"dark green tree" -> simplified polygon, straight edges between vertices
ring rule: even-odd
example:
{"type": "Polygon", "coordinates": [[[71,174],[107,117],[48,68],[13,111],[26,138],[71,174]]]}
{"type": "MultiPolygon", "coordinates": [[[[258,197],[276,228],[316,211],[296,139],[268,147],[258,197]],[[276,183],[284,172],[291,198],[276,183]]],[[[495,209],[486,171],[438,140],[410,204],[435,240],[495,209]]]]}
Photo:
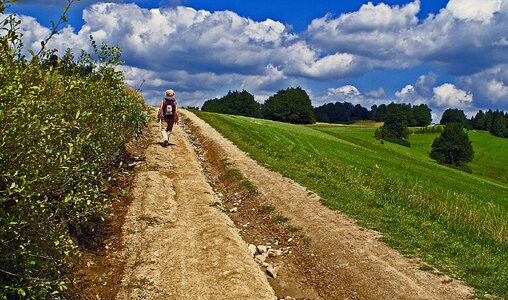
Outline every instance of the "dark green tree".
{"type": "Polygon", "coordinates": [[[397,105],[401,108],[399,110],[402,115],[405,116],[406,120],[406,124],[411,127],[414,126],[418,126],[417,123],[416,119],[414,115],[412,106],[409,104],[402,103],[400,104],[395,104],[393,105],[397,105]]]}
{"type": "Polygon", "coordinates": [[[475,155],[470,140],[461,123],[455,122],[451,122],[446,125],[440,136],[435,139],[431,147],[430,157],[440,163],[453,165],[457,166],[461,166],[471,161],[475,155]]]}
{"type": "Polygon", "coordinates": [[[463,111],[459,109],[454,109],[448,108],[450,109],[445,110],[440,121],[440,124],[445,125],[452,122],[459,123],[463,126],[465,126],[467,122],[467,119],[463,111]]]}
{"type": "Polygon", "coordinates": [[[431,116],[431,109],[425,104],[420,104],[422,105],[417,105],[413,106],[413,115],[415,119],[416,123],[416,126],[426,126],[430,125],[432,119],[431,116]]]}
{"type": "Polygon", "coordinates": [[[356,104],[351,111],[351,118],[354,120],[367,120],[369,117],[369,113],[368,109],[364,107],[359,104],[356,104]]]}
{"type": "Polygon", "coordinates": [[[407,139],[409,135],[409,132],[407,128],[408,120],[404,107],[394,103],[392,103],[387,106],[386,114],[384,117],[384,125],[377,130],[375,134],[376,138],[400,144],[406,146],[410,147],[410,143],[407,139]]]}
{"type": "Polygon", "coordinates": [[[498,112],[500,113],[497,113],[493,122],[490,132],[495,135],[500,137],[504,137],[508,136],[507,123],[506,117],[505,116],[503,112],[498,112]]]}
{"type": "Polygon", "coordinates": [[[472,124],[474,129],[483,130],[485,130],[486,124],[486,117],[485,113],[481,110],[477,112],[477,113],[473,119],[473,124],[472,124]]]}
{"type": "Polygon", "coordinates": [[[285,90],[281,90],[266,100],[262,108],[263,118],[278,121],[299,124],[310,124],[315,123],[316,119],[314,111],[309,97],[305,90],[298,87],[296,88],[289,88],[285,90]]]}
{"type": "Polygon", "coordinates": [[[235,91],[229,91],[227,95],[219,99],[212,99],[205,102],[202,107],[202,111],[221,113],[227,114],[238,115],[253,117],[261,117],[261,105],[255,101],[253,95],[244,90],[243,92],[235,91]]]}
{"type": "Polygon", "coordinates": [[[319,107],[315,108],[316,119],[318,122],[341,123],[352,123],[352,116],[354,107],[351,103],[345,102],[337,102],[335,103],[331,103],[325,104],[319,107]]]}
{"type": "Polygon", "coordinates": [[[490,131],[492,127],[494,117],[494,113],[493,111],[489,109],[485,114],[485,126],[484,130],[490,131]]]}

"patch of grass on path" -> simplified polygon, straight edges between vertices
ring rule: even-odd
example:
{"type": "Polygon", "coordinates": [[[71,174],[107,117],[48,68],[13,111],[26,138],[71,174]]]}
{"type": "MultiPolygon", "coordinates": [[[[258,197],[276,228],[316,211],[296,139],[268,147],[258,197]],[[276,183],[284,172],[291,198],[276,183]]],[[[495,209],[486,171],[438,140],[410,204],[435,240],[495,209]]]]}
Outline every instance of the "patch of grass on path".
{"type": "MultiPolygon", "coordinates": [[[[338,209],[359,221],[363,225],[385,233],[384,240],[408,256],[417,256],[442,271],[464,280],[468,284],[476,288],[480,297],[486,292],[503,297],[508,294],[508,184],[474,172],[480,168],[473,166],[473,175],[438,165],[425,155],[424,145],[408,148],[388,143],[381,144],[373,138],[374,128],[355,128],[340,126],[326,127],[299,126],[251,118],[196,112],[203,119],[255,159],[266,166],[298,182],[319,194],[324,204],[333,209],[338,209]]],[[[508,152],[505,148],[493,151],[502,157],[508,152]]],[[[479,166],[485,166],[488,159],[478,160],[479,166]]]]}

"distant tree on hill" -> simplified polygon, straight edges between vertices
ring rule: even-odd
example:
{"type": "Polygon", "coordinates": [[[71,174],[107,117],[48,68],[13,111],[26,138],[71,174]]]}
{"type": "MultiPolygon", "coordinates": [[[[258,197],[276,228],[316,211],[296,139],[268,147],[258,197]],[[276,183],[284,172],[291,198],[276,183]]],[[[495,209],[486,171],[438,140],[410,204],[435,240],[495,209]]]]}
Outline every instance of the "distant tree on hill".
{"type": "Polygon", "coordinates": [[[262,112],[265,119],[300,124],[310,124],[315,123],[316,119],[313,106],[312,108],[311,101],[307,93],[299,87],[297,88],[289,88],[285,90],[281,90],[266,100],[263,106],[262,112]]]}
{"type": "Polygon", "coordinates": [[[350,123],[356,120],[368,120],[370,116],[369,110],[359,104],[354,105],[348,102],[338,102],[334,103],[329,103],[315,108],[316,119],[318,122],[341,123],[350,123]]]}
{"type": "Polygon", "coordinates": [[[408,119],[405,113],[405,109],[403,106],[392,103],[387,106],[386,114],[384,118],[384,125],[377,130],[375,134],[377,139],[385,140],[403,145],[409,147],[410,147],[410,143],[407,139],[409,135],[409,131],[407,127],[408,119]]]}
{"type": "Polygon", "coordinates": [[[490,132],[495,135],[501,137],[508,137],[508,133],[507,120],[503,112],[498,112],[495,116],[493,122],[490,132]]]}
{"type": "Polygon", "coordinates": [[[378,106],[376,105],[371,106],[371,110],[369,116],[370,114],[370,119],[375,121],[378,122],[382,122],[386,113],[387,106],[384,104],[382,104],[378,106]]]}
{"type": "Polygon", "coordinates": [[[354,120],[365,120],[369,119],[369,113],[368,109],[364,107],[359,104],[356,104],[351,111],[351,118],[354,120]]]}
{"type": "Polygon", "coordinates": [[[440,121],[440,124],[445,125],[453,122],[458,123],[465,127],[467,120],[467,119],[463,111],[459,109],[453,109],[449,108],[444,111],[442,117],[440,121]]]}
{"type": "Polygon", "coordinates": [[[485,114],[485,126],[484,130],[490,131],[492,127],[493,119],[493,111],[489,109],[485,114]]]}
{"type": "Polygon", "coordinates": [[[431,109],[425,104],[420,104],[422,105],[417,105],[413,106],[413,114],[416,122],[416,126],[421,126],[419,127],[427,126],[431,124],[432,117],[431,116],[431,109]]]}
{"type": "Polygon", "coordinates": [[[501,137],[508,137],[508,113],[503,112],[498,110],[495,111],[489,110],[484,113],[482,110],[478,111],[474,118],[471,119],[471,123],[473,128],[479,130],[486,130],[492,133],[493,135],[501,137]]]}
{"type": "Polygon", "coordinates": [[[451,122],[446,125],[440,136],[435,139],[431,147],[430,157],[440,163],[453,165],[457,166],[461,166],[471,161],[475,155],[470,141],[468,135],[464,130],[462,124],[457,122],[451,122]]]}
{"type": "Polygon", "coordinates": [[[485,113],[481,110],[479,110],[472,120],[472,125],[474,129],[483,130],[485,130],[486,126],[486,117],[485,113]]]}
{"type": "Polygon", "coordinates": [[[261,105],[255,101],[253,95],[244,90],[243,92],[235,91],[229,91],[227,95],[219,99],[212,99],[205,102],[202,107],[202,111],[222,113],[227,114],[247,116],[254,117],[261,117],[261,105]]]}

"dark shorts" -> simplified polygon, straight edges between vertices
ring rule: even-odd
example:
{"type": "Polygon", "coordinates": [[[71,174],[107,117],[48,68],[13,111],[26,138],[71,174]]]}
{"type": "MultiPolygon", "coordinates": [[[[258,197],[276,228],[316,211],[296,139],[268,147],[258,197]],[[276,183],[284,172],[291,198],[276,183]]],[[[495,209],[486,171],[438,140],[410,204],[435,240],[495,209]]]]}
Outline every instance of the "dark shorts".
{"type": "Polygon", "coordinates": [[[164,120],[167,124],[166,130],[168,131],[172,131],[175,120],[175,118],[176,117],[172,116],[168,118],[164,118],[164,120]]]}

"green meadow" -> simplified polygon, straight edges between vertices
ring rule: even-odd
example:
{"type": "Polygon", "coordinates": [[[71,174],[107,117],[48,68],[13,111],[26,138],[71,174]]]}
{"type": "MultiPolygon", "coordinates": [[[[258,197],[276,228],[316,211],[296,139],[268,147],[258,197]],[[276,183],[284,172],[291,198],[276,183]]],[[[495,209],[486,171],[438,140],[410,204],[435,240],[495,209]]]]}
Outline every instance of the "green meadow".
{"type": "Polygon", "coordinates": [[[409,257],[418,257],[444,273],[460,278],[476,289],[478,296],[483,297],[487,293],[506,298],[508,291],[508,140],[492,136],[488,132],[473,131],[469,133],[475,152],[475,160],[470,164],[472,174],[437,164],[428,157],[431,144],[437,134],[411,135],[411,148],[389,143],[382,144],[373,138],[375,129],[363,123],[361,127],[349,126],[329,126],[325,125],[301,126],[258,119],[200,112],[194,112],[263,165],[296,181],[319,194],[324,205],[341,211],[357,220],[361,225],[378,230],[384,234],[383,240],[409,257]]]}

